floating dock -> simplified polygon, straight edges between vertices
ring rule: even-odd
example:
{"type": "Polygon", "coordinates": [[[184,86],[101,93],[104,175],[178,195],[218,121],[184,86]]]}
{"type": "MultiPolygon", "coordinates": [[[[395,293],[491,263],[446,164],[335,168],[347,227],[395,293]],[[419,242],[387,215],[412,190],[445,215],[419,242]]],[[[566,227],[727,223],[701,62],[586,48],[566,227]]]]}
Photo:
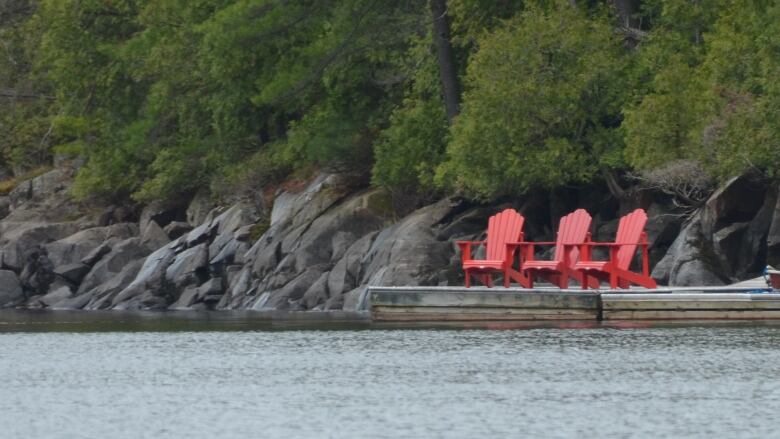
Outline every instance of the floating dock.
{"type": "Polygon", "coordinates": [[[521,288],[451,287],[369,287],[364,305],[375,321],[433,322],[450,321],[597,321],[620,320],[729,320],[780,319],[780,291],[765,288],[729,286],[721,287],[687,287],[627,290],[590,290],[546,288],[525,289],[521,288]]]}

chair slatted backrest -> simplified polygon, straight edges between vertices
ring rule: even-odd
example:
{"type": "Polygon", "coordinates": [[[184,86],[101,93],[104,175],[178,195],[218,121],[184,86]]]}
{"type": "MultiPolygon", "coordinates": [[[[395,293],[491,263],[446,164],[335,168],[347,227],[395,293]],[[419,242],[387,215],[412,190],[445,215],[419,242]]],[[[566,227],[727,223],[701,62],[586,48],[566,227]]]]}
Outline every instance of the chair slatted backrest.
{"type": "Polygon", "coordinates": [[[516,242],[520,240],[525,220],[523,216],[513,209],[507,209],[489,218],[487,237],[486,260],[505,260],[506,243],[510,242],[516,242]]]}
{"type": "MultiPolygon", "coordinates": [[[[564,258],[564,245],[575,245],[583,243],[586,239],[591,223],[592,219],[589,213],[583,209],[578,209],[573,212],[561,218],[557,234],[556,245],[553,261],[562,261],[564,258]]],[[[570,249],[570,261],[574,262],[579,252],[576,246],[570,249]]]]}
{"type": "Polygon", "coordinates": [[[615,240],[615,243],[628,245],[621,246],[617,252],[617,261],[615,261],[618,268],[626,270],[630,267],[631,262],[635,254],[637,247],[641,240],[643,231],[647,221],[647,213],[642,209],[637,209],[632,212],[622,217],[620,220],[615,240]]]}

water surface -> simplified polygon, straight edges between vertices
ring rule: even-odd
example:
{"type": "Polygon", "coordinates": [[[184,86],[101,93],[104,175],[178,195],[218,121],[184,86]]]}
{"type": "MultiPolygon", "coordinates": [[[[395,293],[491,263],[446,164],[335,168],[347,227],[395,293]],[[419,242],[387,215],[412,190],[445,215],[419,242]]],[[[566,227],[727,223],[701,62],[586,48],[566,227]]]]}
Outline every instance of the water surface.
{"type": "Polygon", "coordinates": [[[103,326],[76,314],[34,319],[0,314],[0,426],[3,438],[175,438],[231,438],[454,437],[775,437],[780,409],[780,326],[694,326],[622,329],[608,328],[532,328],[497,331],[477,329],[381,328],[364,322],[272,323],[247,316],[174,319],[144,316],[103,317],[103,326]]]}

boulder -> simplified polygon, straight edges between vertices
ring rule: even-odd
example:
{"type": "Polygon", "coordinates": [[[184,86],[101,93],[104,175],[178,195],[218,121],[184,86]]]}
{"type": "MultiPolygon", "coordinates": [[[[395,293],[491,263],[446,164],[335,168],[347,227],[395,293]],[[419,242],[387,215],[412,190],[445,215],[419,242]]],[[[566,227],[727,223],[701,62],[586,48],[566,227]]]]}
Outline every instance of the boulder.
{"type": "Polygon", "coordinates": [[[0,225],[0,251],[3,268],[9,268],[16,271],[21,270],[25,262],[24,255],[28,249],[63,239],[79,231],[82,225],[77,222],[56,223],[38,222],[33,221],[22,223],[9,222],[3,221],[0,225]]]}
{"type": "Polygon", "coordinates": [[[110,240],[103,243],[89,252],[80,262],[85,265],[92,266],[99,261],[102,257],[111,252],[112,246],[118,241],[114,240],[110,240]]]}
{"type": "Polygon", "coordinates": [[[645,229],[648,236],[650,266],[653,267],[662,259],[680,232],[684,217],[683,215],[674,213],[672,208],[654,202],[647,210],[648,220],[645,229]]]}
{"type": "Polygon", "coordinates": [[[363,269],[360,282],[362,284],[394,286],[399,285],[437,285],[449,276],[448,270],[455,270],[449,265],[453,249],[450,242],[436,240],[436,226],[458,205],[449,199],[445,199],[433,204],[419,209],[392,226],[381,231],[374,240],[363,262],[363,269]]]}
{"type": "Polygon", "coordinates": [[[25,256],[26,262],[20,274],[20,281],[24,290],[37,295],[44,295],[49,291],[49,287],[55,280],[54,265],[48,257],[45,248],[34,246],[28,250],[25,256]]]}
{"type": "Polygon", "coordinates": [[[378,232],[374,232],[364,236],[351,245],[342,258],[340,259],[329,273],[327,283],[328,291],[331,296],[342,294],[356,287],[360,279],[361,262],[366,256],[378,232]]]}
{"type": "Polygon", "coordinates": [[[234,233],[243,227],[254,224],[258,219],[258,215],[253,206],[243,203],[239,203],[234,205],[218,216],[215,220],[218,224],[218,229],[217,231],[219,235],[225,235],[232,240],[234,233]]]}
{"type": "Polygon", "coordinates": [[[329,297],[328,290],[328,273],[324,272],[320,276],[304,293],[301,299],[301,305],[306,309],[312,309],[325,303],[329,297]]]}
{"type": "Polygon", "coordinates": [[[17,185],[9,194],[11,206],[15,208],[27,201],[34,200],[40,200],[57,192],[64,190],[67,186],[70,177],[68,173],[62,169],[54,169],[29,180],[24,181],[17,185]]]}
{"type": "Polygon", "coordinates": [[[204,223],[196,227],[185,236],[185,242],[187,247],[192,247],[201,243],[205,243],[209,242],[216,232],[220,224],[211,220],[204,223]]]}
{"type": "Polygon", "coordinates": [[[167,309],[168,303],[167,298],[155,294],[155,292],[149,291],[144,292],[144,293],[129,301],[118,304],[114,309],[121,310],[132,310],[159,311],[167,309]]]}
{"type": "Polygon", "coordinates": [[[348,311],[360,311],[365,310],[366,302],[366,295],[368,291],[367,284],[350,291],[343,295],[343,301],[340,308],[335,308],[338,306],[337,301],[328,305],[328,309],[342,309],[348,311]]]}
{"type": "Polygon", "coordinates": [[[167,269],[177,257],[176,250],[184,240],[183,236],[157,250],[148,256],[142,263],[141,268],[136,273],[129,283],[123,286],[121,290],[112,294],[109,300],[109,304],[106,304],[106,300],[101,300],[100,306],[106,306],[115,305],[127,300],[133,299],[147,291],[153,291],[164,295],[168,293],[167,283],[165,277],[167,269]]]}
{"type": "Polygon", "coordinates": [[[50,258],[56,266],[81,262],[91,266],[94,262],[89,263],[84,261],[89,256],[97,257],[94,261],[103,255],[96,255],[92,253],[109,242],[112,243],[127,239],[138,235],[138,229],[136,225],[131,223],[122,223],[104,227],[97,227],[83,230],[51,243],[45,245],[50,258]]]}
{"type": "MultiPolygon", "coordinates": [[[[130,264],[117,275],[106,282],[81,295],[89,297],[88,302],[84,308],[91,309],[106,309],[124,300],[134,295],[129,293],[119,298],[121,293],[127,289],[136,278],[143,264],[144,260],[136,260],[130,264]],[[113,301],[119,297],[115,302],[113,301]]],[[[140,287],[133,293],[140,294],[146,290],[140,287]]]]}
{"type": "MultiPolygon", "coordinates": [[[[211,197],[207,191],[199,191],[193,198],[186,210],[186,222],[192,225],[197,225],[204,222],[209,212],[215,207],[211,197]]],[[[172,235],[171,237],[175,239],[172,235]]]]}
{"type": "Polygon", "coordinates": [[[700,259],[692,259],[681,262],[676,268],[670,281],[670,285],[677,286],[713,286],[724,285],[723,280],[716,274],[712,267],[700,259]]]}
{"type": "Polygon", "coordinates": [[[341,258],[349,247],[357,240],[365,235],[379,230],[387,224],[391,219],[386,206],[378,201],[383,199],[378,195],[384,193],[379,190],[372,190],[356,195],[334,206],[313,221],[300,236],[294,248],[296,270],[300,272],[307,267],[324,263],[332,263],[341,258]]]}
{"type": "Polygon", "coordinates": [[[40,302],[47,306],[51,306],[56,304],[61,301],[71,298],[72,294],[72,290],[67,285],[62,285],[48,293],[39,299],[40,302]]]}
{"type": "Polygon", "coordinates": [[[461,238],[466,237],[470,238],[486,231],[487,226],[487,222],[490,216],[496,213],[496,208],[476,208],[470,209],[457,216],[450,222],[442,227],[437,233],[436,239],[440,241],[452,241],[461,238]]]}
{"type": "Polygon", "coordinates": [[[256,224],[248,224],[241,227],[236,230],[234,234],[234,239],[243,242],[249,242],[252,235],[252,231],[256,224]]]}
{"type": "Polygon", "coordinates": [[[214,301],[214,298],[222,296],[222,280],[219,278],[213,278],[198,287],[191,286],[186,288],[179,297],[168,309],[179,310],[192,309],[193,305],[199,302],[208,301],[214,301]]]}
{"type": "MultiPolygon", "coordinates": [[[[780,196],[778,196],[771,216],[772,216],[767,236],[767,264],[774,266],[780,266],[780,196]]],[[[780,193],[780,186],[776,186],[776,193],[780,193]]]]}
{"type": "Polygon", "coordinates": [[[163,246],[171,241],[168,236],[156,221],[149,221],[141,234],[141,240],[142,244],[146,245],[150,250],[154,250],[163,246]]]}
{"type": "Polygon", "coordinates": [[[192,310],[191,306],[198,301],[199,290],[198,287],[190,286],[185,289],[181,294],[177,300],[167,308],[173,310],[192,310]]]}
{"type": "Polygon", "coordinates": [[[79,295],[109,281],[113,277],[119,273],[129,264],[145,257],[149,254],[148,248],[141,243],[141,239],[137,237],[124,240],[115,245],[112,250],[96,263],[84,278],[78,290],[79,295]]]}
{"type": "Polygon", "coordinates": [[[718,230],[730,224],[751,221],[765,202],[766,186],[751,175],[743,175],[731,179],[723,184],[709,197],[701,211],[701,231],[705,237],[709,237],[718,230]]]}
{"type": "Polygon", "coordinates": [[[24,297],[20,281],[15,272],[8,270],[0,270],[0,308],[17,302],[24,297]]]}
{"type": "Polygon", "coordinates": [[[91,270],[91,267],[85,264],[79,263],[74,263],[56,267],[53,272],[70,282],[76,285],[80,284],[85,275],[91,270]]]}
{"type": "Polygon", "coordinates": [[[768,235],[771,225],[774,209],[777,203],[777,192],[773,188],[767,190],[764,204],[750,221],[730,223],[712,234],[712,242],[715,254],[720,262],[721,272],[733,281],[742,280],[760,275],[766,263],[768,235]]]}
{"type": "Polygon", "coordinates": [[[90,292],[80,295],[74,296],[60,300],[48,307],[53,310],[74,310],[83,309],[89,302],[94,297],[94,293],[90,292]]]}
{"type": "Polygon", "coordinates": [[[323,272],[322,267],[310,267],[278,290],[270,291],[268,299],[261,307],[255,309],[271,309],[286,310],[290,308],[291,302],[300,300],[308,289],[322,276],[323,272]]]}
{"type": "Polygon", "coordinates": [[[6,196],[0,196],[0,219],[5,218],[10,212],[11,202],[10,197],[6,196]]]}
{"type": "Polygon", "coordinates": [[[251,267],[243,266],[238,273],[229,276],[227,290],[217,305],[217,309],[235,309],[235,307],[240,305],[243,300],[252,287],[253,281],[251,271],[251,267]]]}
{"type": "Polygon", "coordinates": [[[112,205],[107,207],[99,217],[97,226],[107,226],[124,223],[136,223],[137,218],[132,208],[125,206],[120,206],[112,205]]]}
{"type": "Polygon", "coordinates": [[[191,231],[193,228],[189,223],[185,222],[177,221],[173,221],[164,227],[163,230],[171,239],[176,239],[185,234],[191,231]]]}
{"type": "Polygon", "coordinates": [[[217,226],[216,235],[209,247],[209,254],[214,256],[212,260],[212,264],[222,263],[227,264],[233,263],[234,257],[237,251],[246,252],[249,248],[248,244],[236,240],[235,235],[238,230],[245,226],[253,224],[257,220],[257,216],[249,205],[237,204],[215,218],[214,222],[217,226]]]}
{"type": "Polygon", "coordinates": [[[140,215],[139,224],[139,229],[143,231],[148,227],[149,222],[156,222],[160,227],[164,227],[174,221],[183,221],[186,217],[186,199],[178,198],[174,200],[162,201],[153,201],[143,208],[140,215]]]}
{"type": "Polygon", "coordinates": [[[188,285],[199,284],[202,278],[207,274],[208,258],[208,248],[206,242],[188,249],[177,255],[173,262],[166,268],[165,277],[168,282],[180,288],[188,285]]]}
{"type": "Polygon", "coordinates": [[[253,245],[247,253],[249,260],[252,261],[252,273],[258,278],[265,278],[281,262],[282,258],[281,241],[267,242],[262,238],[253,245]]]}
{"type": "Polygon", "coordinates": [[[662,285],[667,284],[671,286],[701,286],[724,285],[723,279],[717,274],[721,271],[717,260],[714,256],[714,252],[709,243],[703,236],[701,221],[696,217],[684,227],[661,261],[654,267],[651,276],[662,285]]]}
{"type": "Polygon", "coordinates": [[[338,176],[330,174],[321,174],[314,179],[305,189],[299,192],[286,191],[278,195],[274,200],[270,221],[270,227],[280,226],[285,223],[290,223],[289,230],[311,222],[331,206],[343,198],[345,194],[341,194],[331,189],[338,185],[338,176]]]}
{"type": "Polygon", "coordinates": [[[237,256],[245,254],[249,249],[248,243],[235,240],[230,240],[210,261],[210,265],[226,265],[243,263],[243,260],[238,259],[237,256]]]}
{"type": "Polygon", "coordinates": [[[333,295],[320,307],[316,308],[326,311],[340,310],[343,309],[345,298],[350,292],[340,295],[333,295]]]}

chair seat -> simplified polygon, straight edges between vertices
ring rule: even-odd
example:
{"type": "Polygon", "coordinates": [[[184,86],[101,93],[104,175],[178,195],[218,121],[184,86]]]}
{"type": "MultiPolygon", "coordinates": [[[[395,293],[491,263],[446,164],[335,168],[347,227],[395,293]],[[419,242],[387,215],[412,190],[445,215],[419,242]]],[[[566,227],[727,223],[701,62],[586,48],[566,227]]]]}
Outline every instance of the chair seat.
{"type": "Polygon", "coordinates": [[[552,261],[536,260],[531,261],[527,261],[523,263],[522,268],[525,269],[538,269],[557,270],[561,264],[561,261],[552,261]]]}
{"type": "Polygon", "coordinates": [[[463,268],[490,269],[503,269],[504,261],[498,260],[467,260],[463,262],[463,268]]]}
{"type": "Polygon", "coordinates": [[[577,270],[585,270],[604,271],[605,267],[610,263],[607,261],[580,261],[575,264],[574,269],[577,270]]]}

